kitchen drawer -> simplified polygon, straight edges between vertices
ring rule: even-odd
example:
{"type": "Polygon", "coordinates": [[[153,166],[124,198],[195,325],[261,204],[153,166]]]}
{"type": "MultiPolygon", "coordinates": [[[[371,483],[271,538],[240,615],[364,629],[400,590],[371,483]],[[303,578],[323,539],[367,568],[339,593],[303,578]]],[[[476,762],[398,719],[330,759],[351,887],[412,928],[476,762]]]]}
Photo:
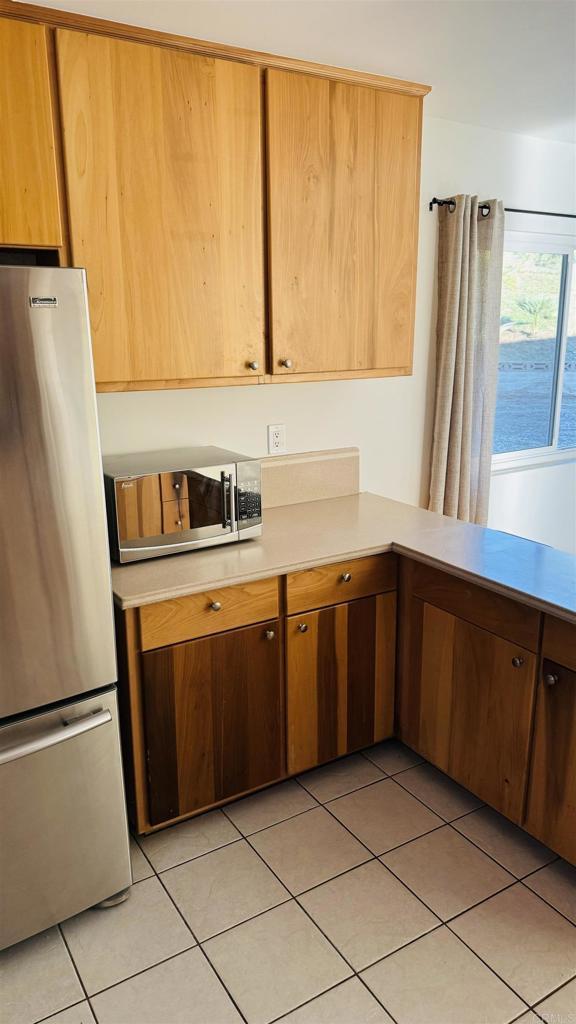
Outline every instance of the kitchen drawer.
{"type": "Polygon", "coordinates": [[[576,672],[576,625],[545,614],[542,653],[544,658],[551,660],[576,672]]]}
{"type": "Polygon", "coordinates": [[[383,554],[374,556],[344,561],[289,574],[286,578],[286,612],[291,614],[349,601],[395,589],[397,562],[396,556],[392,554],[383,554]]]}
{"type": "Polygon", "coordinates": [[[278,577],[236,585],[143,606],[139,610],[141,649],[144,651],[209,635],[277,617],[279,613],[278,590],[278,577]]]}

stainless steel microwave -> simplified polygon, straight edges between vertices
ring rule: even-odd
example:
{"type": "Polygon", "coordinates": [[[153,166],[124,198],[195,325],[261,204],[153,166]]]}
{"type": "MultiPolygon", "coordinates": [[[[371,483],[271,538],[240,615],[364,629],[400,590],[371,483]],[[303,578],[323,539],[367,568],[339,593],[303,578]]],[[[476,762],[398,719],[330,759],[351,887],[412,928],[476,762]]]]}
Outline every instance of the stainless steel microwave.
{"type": "Polygon", "coordinates": [[[247,539],[262,533],[261,468],[259,461],[231,451],[209,446],[119,455],[106,457],[103,461],[111,556],[116,561],[124,563],[247,539]]]}

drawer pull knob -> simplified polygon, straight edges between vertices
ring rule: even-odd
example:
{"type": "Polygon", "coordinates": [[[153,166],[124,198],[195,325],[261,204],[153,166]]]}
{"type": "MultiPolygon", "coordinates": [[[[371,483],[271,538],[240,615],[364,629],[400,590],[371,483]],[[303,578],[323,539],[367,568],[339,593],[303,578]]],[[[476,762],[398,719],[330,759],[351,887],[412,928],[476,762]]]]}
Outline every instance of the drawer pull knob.
{"type": "Polygon", "coordinates": [[[524,660],[525,659],[520,656],[514,656],[512,659],[512,666],[515,668],[519,668],[523,666],[524,664],[524,660]]]}
{"type": "Polygon", "coordinates": [[[299,623],[298,628],[299,632],[304,633],[308,632],[308,625],[305,623],[299,623]]]}
{"type": "Polygon", "coordinates": [[[259,368],[259,363],[256,361],[251,361],[247,364],[248,368],[254,371],[258,370],[259,368]]]}
{"type": "Polygon", "coordinates": [[[175,490],[179,490],[180,488],[180,483],[176,482],[173,483],[173,487],[175,490]]]}
{"type": "Polygon", "coordinates": [[[352,578],[352,574],[349,572],[343,572],[341,576],[341,580],[346,583],[350,582],[352,578]]]}
{"type": "Polygon", "coordinates": [[[222,607],[221,602],[217,601],[213,601],[210,605],[211,610],[216,611],[214,612],[220,611],[222,607]]]}
{"type": "Polygon", "coordinates": [[[275,631],[273,630],[266,630],[265,634],[265,638],[268,640],[273,640],[275,637],[275,631]]]}
{"type": "Polygon", "coordinates": [[[555,685],[559,682],[559,675],[555,673],[548,673],[544,675],[544,682],[547,687],[551,687],[555,685]]]}
{"type": "Polygon", "coordinates": [[[289,358],[285,358],[280,361],[280,365],[286,368],[290,369],[293,365],[293,361],[289,358]]]}

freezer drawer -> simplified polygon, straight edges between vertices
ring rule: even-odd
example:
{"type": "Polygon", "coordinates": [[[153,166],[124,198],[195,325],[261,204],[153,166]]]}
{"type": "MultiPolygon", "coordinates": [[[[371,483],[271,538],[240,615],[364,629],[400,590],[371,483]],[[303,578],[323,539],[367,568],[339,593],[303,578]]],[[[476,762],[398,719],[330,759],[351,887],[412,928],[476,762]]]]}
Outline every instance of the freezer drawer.
{"type": "Polygon", "coordinates": [[[38,932],[130,886],[131,878],[115,687],[101,694],[0,728],[0,820],[2,824],[0,839],[0,949],[38,932]]]}

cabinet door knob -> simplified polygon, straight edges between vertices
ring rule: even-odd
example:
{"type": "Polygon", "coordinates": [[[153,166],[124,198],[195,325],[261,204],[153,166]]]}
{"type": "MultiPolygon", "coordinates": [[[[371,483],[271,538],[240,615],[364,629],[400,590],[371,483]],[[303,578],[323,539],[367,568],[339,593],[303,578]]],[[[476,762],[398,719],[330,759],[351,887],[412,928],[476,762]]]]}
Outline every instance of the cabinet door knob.
{"type": "Polygon", "coordinates": [[[220,601],[215,601],[210,604],[210,609],[216,612],[221,610],[222,606],[220,601]]]}
{"type": "Polygon", "coordinates": [[[182,526],[182,521],[183,520],[179,519],[176,521],[176,525],[180,527],[182,526]]]}
{"type": "Polygon", "coordinates": [[[265,634],[265,638],[268,640],[273,640],[275,637],[275,631],[273,630],[266,630],[265,634]]]}
{"type": "Polygon", "coordinates": [[[258,361],[251,361],[247,363],[248,367],[248,368],[254,371],[258,370],[259,369],[259,365],[258,361]]]}
{"type": "Polygon", "coordinates": [[[349,572],[345,572],[341,574],[341,581],[346,582],[344,583],[350,582],[352,578],[352,574],[349,572]]]}
{"type": "Polygon", "coordinates": [[[519,668],[523,666],[524,664],[524,658],[520,656],[514,656],[512,659],[512,666],[515,668],[519,668]]]}
{"type": "Polygon", "coordinates": [[[299,623],[298,628],[299,632],[304,633],[308,632],[308,625],[305,623],[299,623]]]}
{"type": "Polygon", "coordinates": [[[180,483],[176,482],[173,483],[173,487],[175,490],[179,490],[180,488],[180,483]]]}
{"type": "Polygon", "coordinates": [[[292,359],[288,358],[287,358],[280,360],[280,365],[286,368],[292,368],[293,364],[293,363],[292,359]]]}
{"type": "Polygon", "coordinates": [[[551,687],[555,685],[559,682],[559,675],[555,673],[546,673],[543,679],[544,683],[547,687],[551,687]]]}

